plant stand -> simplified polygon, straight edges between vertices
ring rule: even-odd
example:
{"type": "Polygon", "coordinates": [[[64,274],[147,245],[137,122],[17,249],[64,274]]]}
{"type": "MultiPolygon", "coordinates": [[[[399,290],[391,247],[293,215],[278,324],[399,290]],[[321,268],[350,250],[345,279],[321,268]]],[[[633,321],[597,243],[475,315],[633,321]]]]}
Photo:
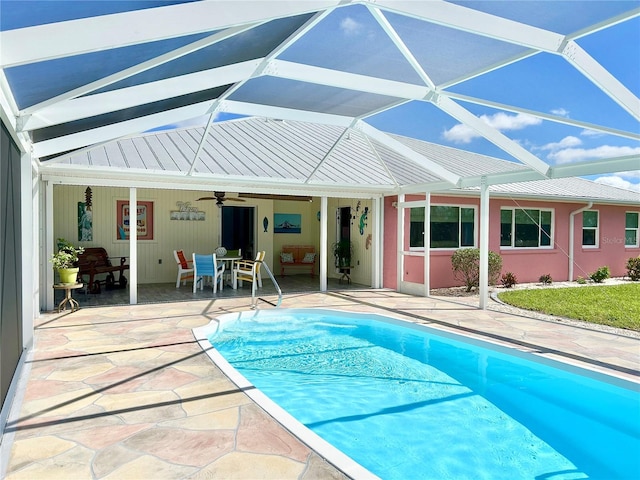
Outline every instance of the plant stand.
{"type": "Polygon", "coordinates": [[[351,266],[346,266],[342,267],[338,267],[340,274],[341,272],[341,276],[339,279],[339,284],[340,282],[341,284],[344,279],[348,284],[351,284],[350,271],[350,270],[355,267],[351,266]]]}
{"type": "Polygon", "coordinates": [[[53,286],[54,290],[65,290],[65,296],[59,304],[57,308],[58,313],[66,309],[68,303],[70,307],[72,312],[79,310],[79,304],[76,300],[72,298],[71,290],[83,288],[83,283],[77,283],[75,284],[54,284],[53,286]]]}

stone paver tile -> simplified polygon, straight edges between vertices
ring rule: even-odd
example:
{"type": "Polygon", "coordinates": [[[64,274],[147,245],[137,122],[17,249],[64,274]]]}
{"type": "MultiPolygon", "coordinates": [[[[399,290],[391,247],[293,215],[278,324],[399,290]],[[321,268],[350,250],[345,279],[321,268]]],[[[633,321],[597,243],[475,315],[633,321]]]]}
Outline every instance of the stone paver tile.
{"type": "Polygon", "coordinates": [[[199,415],[240,406],[250,404],[251,400],[244,393],[240,392],[237,389],[225,392],[211,391],[198,395],[184,397],[183,401],[181,405],[186,415],[191,416],[199,415]]]}
{"type": "Polygon", "coordinates": [[[91,450],[79,446],[75,446],[54,457],[41,460],[31,464],[22,470],[15,472],[15,477],[12,475],[6,478],[17,479],[32,479],[61,480],[91,478],[90,464],[93,454],[91,450]]]}
{"type": "Polygon", "coordinates": [[[141,453],[124,447],[121,443],[117,443],[97,451],[92,462],[92,469],[96,478],[102,478],[112,473],[123,465],[143,456],[141,453]]]}
{"type": "Polygon", "coordinates": [[[182,419],[172,420],[160,423],[160,426],[171,428],[180,428],[192,430],[235,429],[238,425],[240,412],[239,407],[235,407],[213,412],[191,416],[182,419]]]}
{"type": "Polygon", "coordinates": [[[68,415],[93,403],[99,396],[90,388],[83,388],[85,389],[76,390],[24,403],[21,413],[21,418],[27,417],[33,415],[37,415],[41,417],[68,415]]]}
{"type": "Polygon", "coordinates": [[[116,393],[124,393],[135,390],[146,381],[145,376],[146,370],[138,367],[128,366],[117,366],[105,372],[85,379],[84,382],[87,384],[96,386],[96,388],[107,389],[106,392],[111,394],[116,393]]]}
{"type": "Polygon", "coordinates": [[[274,480],[299,479],[306,465],[280,456],[253,454],[249,453],[233,452],[221,458],[189,478],[193,480],[218,479],[233,480],[274,480]]]}
{"type": "Polygon", "coordinates": [[[139,365],[154,359],[160,356],[162,352],[160,350],[152,348],[148,349],[143,349],[124,351],[116,351],[113,353],[109,353],[105,354],[106,358],[115,365],[128,365],[139,366],[139,365]]]}
{"type": "Polygon", "coordinates": [[[146,423],[157,423],[169,420],[183,418],[185,417],[185,412],[178,403],[158,406],[156,405],[150,406],[140,409],[132,409],[129,411],[119,412],[118,417],[122,419],[122,421],[129,424],[146,423]]]}
{"type": "Polygon", "coordinates": [[[237,450],[242,451],[258,453],[283,455],[301,462],[305,462],[309,454],[309,449],[282,427],[276,423],[260,408],[254,403],[241,408],[240,412],[241,416],[237,436],[237,450]]]}
{"type": "Polygon", "coordinates": [[[94,426],[81,430],[74,430],[61,435],[63,437],[83,445],[89,448],[96,450],[104,448],[122,441],[131,436],[145,429],[150,428],[152,424],[136,424],[132,425],[124,425],[94,426]]]}
{"type": "Polygon", "coordinates": [[[173,368],[168,368],[148,378],[141,388],[142,389],[147,389],[156,390],[165,389],[169,390],[173,389],[177,389],[183,386],[199,380],[199,377],[193,375],[173,368]]]}
{"type": "Polygon", "coordinates": [[[30,379],[27,385],[23,401],[27,402],[44,398],[63,393],[75,391],[87,387],[82,382],[64,381],[59,381],[48,379],[39,379],[30,379]]]}
{"type": "Polygon", "coordinates": [[[49,375],[48,379],[52,380],[71,381],[80,381],[106,372],[115,367],[109,362],[104,362],[99,364],[79,365],[75,365],[70,368],[64,368],[56,370],[49,375]]]}
{"type": "Polygon", "coordinates": [[[307,463],[307,467],[301,479],[302,480],[348,480],[347,476],[337,470],[325,460],[316,454],[314,452],[307,463]]]}
{"type": "Polygon", "coordinates": [[[54,457],[77,446],[74,442],[48,435],[39,437],[22,440],[15,440],[13,446],[10,458],[10,466],[12,470],[17,470],[22,468],[30,463],[44,459],[54,457]]]}
{"type": "Polygon", "coordinates": [[[234,449],[235,439],[235,431],[228,430],[194,431],[156,427],[140,432],[124,441],[123,445],[129,448],[152,455],[172,463],[186,465],[202,467],[234,449]]]}
{"type": "Polygon", "coordinates": [[[130,409],[137,410],[141,407],[146,406],[150,408],[159,405],[163,405],[167,402],[177,402],[178,398],[173,392],[167,391],[143,391],[137,392],[111,394],[103,394],[95,403],[110,412],[130,409]]]}
{"type": "Polygon", "coordinates": [[[170,480],[189,477],[197,468],[171,464],[151,456],[146,455],[135,459],[123,465],[102,479],[107,480],[142,480],[146,479],[161,480],[165,479],[170,480]]]}

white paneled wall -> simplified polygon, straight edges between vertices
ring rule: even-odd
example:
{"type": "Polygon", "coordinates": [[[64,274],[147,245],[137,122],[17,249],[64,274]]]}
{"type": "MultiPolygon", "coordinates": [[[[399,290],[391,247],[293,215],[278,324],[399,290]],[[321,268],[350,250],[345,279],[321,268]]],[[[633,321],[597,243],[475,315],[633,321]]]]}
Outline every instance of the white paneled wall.
{"type": "MultiPolygon", "coordinates": [[[[220,242],[220,211],[213,201],[195,201],[199,197],[212,196],[212,192],[196,191],[137,189],[137,201],[152,201],[154,206],[154,240],[138,240],[138,283],[160,283],[175,282],[177,270],[172,250],[183,249],[189,258],[192,253],[212,253],[220,242]],[[191,206],[205,212],[205,221],[170,220],[170,212],[178,209],[177,202],[190,202],[191,206]]],[[[129,188],[92,187],[93,242],[78,242],[78,202],[85,202],[85,186],[54,185],[54,239],[61,237],[77,245],[88,247],[104,247],[111,257],[128,256],[129,246],[127,241],[117,240],[116,201],[129,199],[129,188]]],[[[279,253],[283,244],[304,245],[314,245],[319,253],[320,224],[317,219],[317,213],[320,209],[319,197],[312,202],[278,201],[249,199],[245,202],[236,204],[230,202],[226,205],[252,206],[256,208],[255,215],[257,242],[256,251],[265,249],[267,262],[273,272],[279,273],[279,253]],[[301,234],[273,234],[273,213],[301,213],[303,222],[301,234]],[[264,216],[269,220],[268,231],[264,233],[263,222],[264,216]]],[[[360,210],[356,212],[358,199],[329,199],[328,248],[336,239],[335,211],[340,207],[352,206],[351,237],[355,250],[354,265],[351,275],[353,282],[370,285],[372,267],[371,246],[367,249],[367,237],[372,231],[372,217],[371,212],[362,236],[359,231],[360,217],[366,206],[370,211],[373,203],[369,200],[360,200],[360,210]]],[[[333,257],[329,257],[328,276],[337,278],[333,257]]],[[[227,191],[227,197],[237,196],[227,191]]]]}

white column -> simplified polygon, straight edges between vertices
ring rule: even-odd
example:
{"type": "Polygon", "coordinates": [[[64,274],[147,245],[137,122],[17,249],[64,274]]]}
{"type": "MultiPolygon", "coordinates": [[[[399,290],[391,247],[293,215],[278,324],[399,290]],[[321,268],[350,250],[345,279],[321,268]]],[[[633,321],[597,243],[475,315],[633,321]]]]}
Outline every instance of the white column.
{"type": "Polygon", "coordinates": [[[479,238],[480,244],[479,287],[479,307],[486,310],[488,302],[488,270],[489,248],[489,191],[486,181],[486,177],[482,177],[481,182],[480,213],[479,238]]]}
{"type": "Polygon", "coordinates": [[[384,204],[382,198],[378,197],[373,199],[372,204],[372,211],[371,215],[372,221],[372,238],[371,243],[372,267],[372,273],[371,284],[372,288],[381,288],[383,283],[382,278],[383,259],[381,254],[383,246],[383,242],[381,233],[383,231],[383,220],[382,209],[384,204]]]}
{"type": "Polygon", "coordinates": [[[137,191],[135,187],[130,188],[129,209],[129,249],[130,281],[129,285],[130,293],[130,304],[133,305],[137,304],[137,191]]]}
{"type": "Polygon", "coordinates": [[[424,230],[423,234],[424,248],[424,297],[430,297],[430,193],[426,191],[425,196],[424,230]]]}
{"type": "Polygon", "coordinates": [[[397,211],[397,287],[397,291],[402,292],[402,287],[404,271],[404,219],[404,207],[402,205],[406,199],[404,194],[398,194],[397,211]]]}
{"type": "Polygon", "coordinates": [[[54,307],[54,294],[52,286],[54,282],[54,273],[53,268],[49,260],[54,252],[53,201],[54,203],[53,192],[53,185],[51,181],[45,182],[44,209],[44,226],[45,230],[44,235],[44,247],[43,251],[44,257],[43,261],[44,279],[44,284],[41,283],[42,288],[44,288],[45,310],[50,312],[54,307]]]}
{"type": "Polygon", "coordinates": [[[320,211],[321,215],[320,220],[320,256],[319,260],[320,292],[327,292],[327,275],[328,253],[328,248],[327,244],[328,236],[328,229],[327,225],[328,217],[328,199],[325,195],[321,197],[320,211]]]}

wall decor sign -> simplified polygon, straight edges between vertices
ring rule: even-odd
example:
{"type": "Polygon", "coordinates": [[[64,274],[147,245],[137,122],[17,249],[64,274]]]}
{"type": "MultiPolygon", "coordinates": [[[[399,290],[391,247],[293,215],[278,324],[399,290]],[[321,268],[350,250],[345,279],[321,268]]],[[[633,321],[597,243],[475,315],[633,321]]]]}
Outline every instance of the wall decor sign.
{"type": "MultiPolygon", "coordinates": [[[[137,211],[135,217],[135,221],[137,228],[137,240],[153,240],[153,202],[149,201],[137,201],[137,211]]],[[[116,238],[119,240],[128,240],[129,236],[131,219],[131,214],[128,200],[117,200],[116,216],[117,234],[116,238]]]]}
{"type": "Polygon", "coordinates": [[[273,233],[292,233],[301,234],[301,214],[294,214],[274,213],[274,224],[273,233]]]}
{"type": "Polygon", "coordinates": [[[190,202],[185,202],[179,201],[175,203],[178,209],[170,211],[170,220],[181,220],[204,221],[205,219],[205,211],[198,210],[198,207],[192,207],[190,202]]]}

